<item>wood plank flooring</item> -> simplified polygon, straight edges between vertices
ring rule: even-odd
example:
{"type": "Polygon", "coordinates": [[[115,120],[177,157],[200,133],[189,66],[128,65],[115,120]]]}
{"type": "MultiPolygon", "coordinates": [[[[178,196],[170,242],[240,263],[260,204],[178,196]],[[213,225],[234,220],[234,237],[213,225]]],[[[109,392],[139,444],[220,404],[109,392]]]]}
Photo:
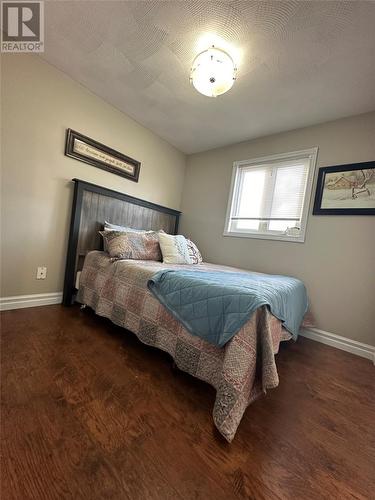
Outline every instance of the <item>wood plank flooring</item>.
{"type": "Polygon", "coordinates": [[[2,500],[103,499],[304,499],[375,499],[375,367],[369,361],[302,338],[296,343],[285,343],[276,358],[280,377],[280,386],[248,408],[232,444],[226,443],[214,428],[211,415],[214,401],[214,389],[179,371],[174,371],[168,355],[142,344],[131,334],[94,315],[91,311],[80,311],[78,307],[49,306],[2,312],[2,408],[2,500]]]}

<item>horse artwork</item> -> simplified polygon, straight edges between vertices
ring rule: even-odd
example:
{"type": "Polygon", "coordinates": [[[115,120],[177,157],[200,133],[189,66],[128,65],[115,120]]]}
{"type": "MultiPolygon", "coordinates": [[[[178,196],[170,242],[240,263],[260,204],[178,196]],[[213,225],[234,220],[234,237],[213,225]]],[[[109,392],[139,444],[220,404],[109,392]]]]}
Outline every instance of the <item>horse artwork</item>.
{"type": "Polygon", "coordinates": [[[375,161],[362,163],[345,165],[330,167],[322,167],[319,171],[313,214],[318,215],[375,215],[375,161]]]}

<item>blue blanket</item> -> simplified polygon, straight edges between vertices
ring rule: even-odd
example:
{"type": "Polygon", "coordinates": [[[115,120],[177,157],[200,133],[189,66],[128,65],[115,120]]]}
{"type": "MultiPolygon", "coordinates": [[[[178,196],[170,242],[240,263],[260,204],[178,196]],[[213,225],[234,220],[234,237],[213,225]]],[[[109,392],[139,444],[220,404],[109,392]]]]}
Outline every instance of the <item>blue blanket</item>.
{"type": "Polygon", "coordinates": [[[304,315],[307,311],[308,303],[305,286],[300,280],[285,276],[251,273],[210,271],[170,270],[162,270],[154,275],[148,282],[148,288],[156,297],[185,327],[191,333],[211,343],[221,347],[233,337],[249,319],[256,309],[264,305],[269,306],[271,313],[283,322],[283,326],[296,338],[304,315]]]}

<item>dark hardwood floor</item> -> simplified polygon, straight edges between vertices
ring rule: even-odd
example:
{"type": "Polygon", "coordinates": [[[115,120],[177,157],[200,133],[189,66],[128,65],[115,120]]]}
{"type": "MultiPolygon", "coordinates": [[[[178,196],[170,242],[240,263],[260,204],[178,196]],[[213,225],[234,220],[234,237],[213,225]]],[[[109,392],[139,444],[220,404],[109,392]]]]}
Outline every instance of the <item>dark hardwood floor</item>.
{"type": "Polygon", "coordinates": [[[2,332],[2,499],[7,500],[46,499],[225,499],[240,498],[263,499],[375,499],[375,369],[371,362],[302,338],[296,343],[285,343],[277,357],[280,386],[248,408],[232,444],[226,443],[214,429],[211,416],[214,399],[214,389],[171,367],[171,359],[165,354],[142,344],[132,335],[87,311],[80,311],[78,307],[48,306],[7,312],[1,314],[2,332]]]}

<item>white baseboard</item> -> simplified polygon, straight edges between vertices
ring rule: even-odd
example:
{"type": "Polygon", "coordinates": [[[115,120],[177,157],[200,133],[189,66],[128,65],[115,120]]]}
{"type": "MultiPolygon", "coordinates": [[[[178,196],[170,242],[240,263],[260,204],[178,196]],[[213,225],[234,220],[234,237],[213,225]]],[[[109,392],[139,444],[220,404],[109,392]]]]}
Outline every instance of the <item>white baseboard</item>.
{"type": "MultiPolygon", "coordinates": [[[[356,341],[328,332],[314,328],[304,328],[300,330],[300,335],[310,339],[351,353],[371,360],[375,363],[375,346],[373,346],[356,341]]],[[[58,304],[62,303],[62,292],[49,293],[25,295],[0,298],[0,311],[15,309],[58,304]]]]}
{"type": "Polygon", "coordinates": [[[300,330],[300,335],[310,339],[351,353],[371,360],[372,360],[375,365],[375,346],[373,346],[349,339],[335,334],[314,328],[305,328],[300,330]]]}
{"type": "Polygon", "coordinates": [[[36,294],[5,297],[0,298],[0,311],[15,309],[58,304],[62,303],[62,292],[56,292],[52,293],[48,293],[36,294]]]}

